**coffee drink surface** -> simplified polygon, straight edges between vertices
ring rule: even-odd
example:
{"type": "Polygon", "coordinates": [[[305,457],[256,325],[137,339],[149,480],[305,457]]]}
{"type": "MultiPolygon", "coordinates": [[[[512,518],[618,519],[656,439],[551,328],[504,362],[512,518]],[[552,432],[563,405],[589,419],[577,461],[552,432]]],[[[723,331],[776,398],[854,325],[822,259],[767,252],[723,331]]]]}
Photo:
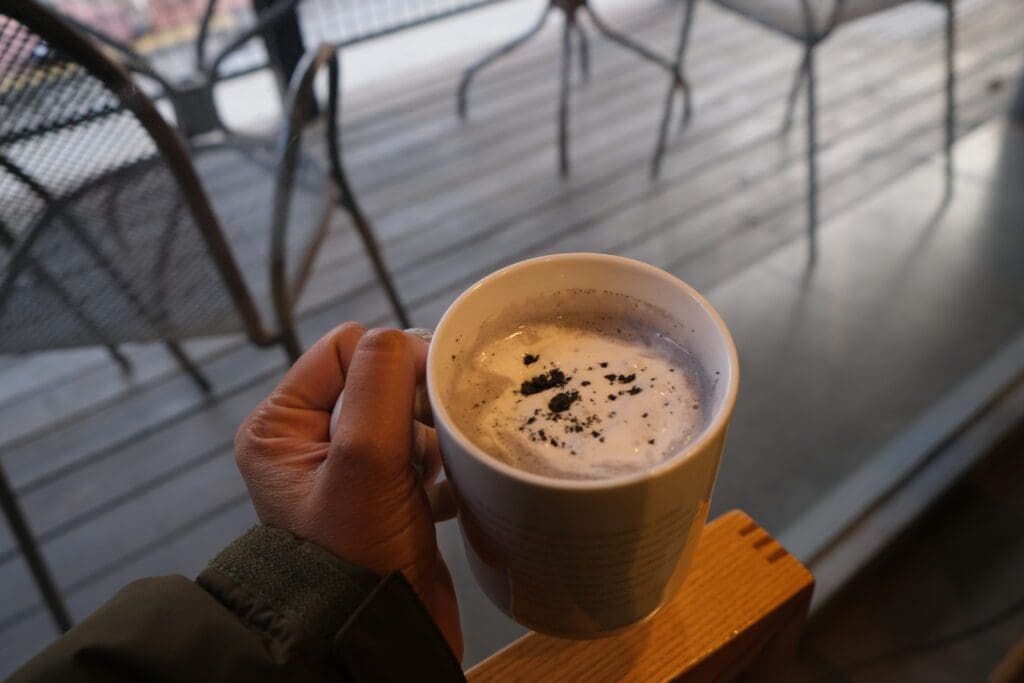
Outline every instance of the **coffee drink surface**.
{"type": "Polygon", "coordinates": [[[572,479],[602,479],[643,471],[681,451],[707,424],[708,377],[680,342],[688,330],[659,309],[631,297],[597,290],[565,290],[532,300],[529,304],[507,309],[482,322],[477,339],[453,359],[455,374],[446,404],[459,428],[487,454],[516,468],[541,475],[572,479]]]}

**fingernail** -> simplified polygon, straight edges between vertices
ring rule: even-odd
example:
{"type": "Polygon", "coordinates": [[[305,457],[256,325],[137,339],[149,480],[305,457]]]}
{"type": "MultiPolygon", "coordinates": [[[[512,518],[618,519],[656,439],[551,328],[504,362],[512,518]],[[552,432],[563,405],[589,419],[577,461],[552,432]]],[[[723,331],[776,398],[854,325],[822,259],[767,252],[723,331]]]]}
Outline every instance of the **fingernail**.
{"type": "Polygon", "coordinates": [[[410,328],[405,330],[405,332],[421,339],[429,344],[432,339],[433,331],[426,328],[410,328]]]}

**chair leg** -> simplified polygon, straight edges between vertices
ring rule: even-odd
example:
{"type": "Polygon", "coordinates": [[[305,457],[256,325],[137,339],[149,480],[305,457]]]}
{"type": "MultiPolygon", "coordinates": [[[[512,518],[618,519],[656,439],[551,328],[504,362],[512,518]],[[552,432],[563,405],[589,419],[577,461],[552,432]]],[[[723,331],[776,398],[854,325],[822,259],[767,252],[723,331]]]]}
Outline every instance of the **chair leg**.
{"type": "Polygon", "coordinates": [[[791,129],[794,117],[797,100],[805,78],[806,78],[811,60],[811,53],[814,48],[814,45],[808,45],[798,66],[787,99],[786,109],[783,120],[782,133],[785,134],[791,129]]]}
{"type": "Polygon", "coordinates": [[[578,39],[578,47],[579,53],[581,82],[585,84],[589,83],[590,71],[589,45],[587,36],[582,24],[576,21],[575,26],[578,39]]]}
{"type": "Polygon", "coordinates": [[[118,347],[112,344],[105,344],[105,346],[111,359],[117,364],[125,375],[131,375],[133,370],[131,363],[127,357],[122,353],[118,347]]]}
{"type": "MultiPolygon", "coordinates": [[[[330,63],[328,130],[328,152],[332,178],[338,193],[337,202],[348,212],[370,258],[378,279],[384,290],[402,327],[407,328],[412,326],[385,264],[377,241],[348,181],[346,172],[341,159],[340,136],[338,129],[339,112],[338,99],[339,83],[337,61],[333,59],[330,63]]],[[[282,256],[278,253],[272,262],[271,275],[274,300],[284,347],[293,358],[297,358],[301,350],[295,335],[291,312],[291,299],[286,290],[282,256]]]]}
{"type": "Polygon", "coordinates": [[[369,223],[361,209],[350,187],[345,173],[339,158],[334,165],[334,177],[340,193],[339,204],[349,213],[358,234],[370,259],[376,275],[388,298],[394,313],[403,328],[413,327],[384,261],[378,242],[369,223]]]}
{"type": "Polygon", "coordinates": [[[676,87],[683,88],[683,79],[678,69],[678,65],[672,63],[624,34],[614,30],[604,22],[589,4],[583,4],[579,7],[587,13],[598,32],[608,39],[625,49],[632,52],[641,58],[664,69],[671,74],[676,87]]]}
{"type": "Polygon", "coordinates": [[[817,231],[819,215],[818,210],[818,185],[816,111],[815,74],[813,58],[813,51],[808,50],[806,59],[807,97],[807,166],[808,178],[807,193],[809,265],[813,265],[816,261],[817,255],[817,231]]]}
{"type": "Polygon", "coordinates": [[[284,275],[283,259],[278,255],[273,260],[271,271],[271,294],[278,328],[277,341],[281,345],[289,360],[290,364],[294,363],[302,354],[302,348],[296,333],[292,313],[293,298],[290,294],[287,279],[284,275]]]}
{"type": "MultiPolygon", "coordinates": [[[[676,54],[676,69],[682,78],[683,112],[682,125],[686,126],[691,116],[691,95],[688,82],[683,74],[683,68],[693,14],[696,0],[686,0],[685,12],[676,54]]],[[[654,180],[659,176],[666,146],[669,128],[677,85],[674,78],[669,85],[663,108],[658,137],[651,165],[651,176],[654,180]]]]}
{"type": "Polygon", "coordinates": [[[685,56],[693,21],[693,15],[696,5],[696,0],[687,0],[685,9],[685,13],[680,42],[676,57],[676,70],[680,79],[680,85],[683,98],[683,109],[681,125],[685,127],[689,122],[692,115],[691,93],[688,80],[685,75],[685,56]]]}
{"type": "Polygon", "coordinates": [[[566,178],[569,171],[568,146],[568,128],[570,85],[572,54],[571,43],[571,32],[573,25],[573,18],[566,13],[563,29],[560,85],[558,119],[558,159],[560,176],[566,178]]]}
{"type": "Polygon", "coordinates": [[[467,98],[469,85],[476,73],[499,58],[508,54],[525,44],[542,29],[552,8],[550,4],[548,4],[537,21],[526,32],[483,57],[465,70],[457,90],[457,110],[460,120],[465,120],[468,112],[467,98]]]}
{"type": "Polygon", "coordinates": [[[20,506],[10,486],[5,473],[0,466],[0,503],[9,526],[28,565],[34,580],[58,628],[63,632],[68,631],[73,624],[66,605],[24,516],[20,506]]]}
{"type": "Polygon", "coordinates": [[[384,261],[377,241],[368,222],[355,204],[348,208],[354,224],[368,254],[378,279],[385,291],[396,317],[403,328],[413,327],[384,261]]]}
{"type": "Polygon", "coordinates": [[[660,175],[661,168],[665,151],[667,144],[668,131],[672,114],[674,99],[675,88],[673,84],[669,89],[663,107],[658,136],[650,170],[650,176],[652,180],[657,179],[660,175]]]}
{"type": "MultiPolygon", "coordinates": [[[[348,182],[346,172],[341,162],[340,153],[336,148],[331,150],[332,174],[339,192],[338,202],[349,213],[358,234],[370,259],[378,280],[384,289],[396,317],[404,329],[412,327],[407,311],[402,303],[382,255],[379,245],[368,220],[365,216],[348,182]]],[[[282,323],[282,329],[291,327],[289,315],[287,325],[284,311],[278,310],[282,323]]],[[[290,342],[285,341],[286,349],[290,342]]],[[[298,348],[296,342],[292,348],[298,348]]]]}
{"type": "Polygon", "coordinates": [[[287,325],[282,327],[279,332],[279,342],[288,358],[290,364],[294,364],[302,354],[302,347],[290,318],[287,325]]]}
{"type": "Polygon", "coordinates": [[[184,352],[177,342],[170,340],[165,340],[164,345],[175,359],[179,365],[192,379],[197,385],[203,393],[209,395],[212,390],[211,384],[194,363],[184,352]]]}

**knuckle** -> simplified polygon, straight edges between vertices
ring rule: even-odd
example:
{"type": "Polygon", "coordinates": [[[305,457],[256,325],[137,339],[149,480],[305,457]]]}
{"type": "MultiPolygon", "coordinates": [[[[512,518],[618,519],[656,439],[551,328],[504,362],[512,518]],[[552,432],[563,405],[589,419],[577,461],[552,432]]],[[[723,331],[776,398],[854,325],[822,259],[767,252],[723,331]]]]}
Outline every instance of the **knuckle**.
{"type": "Polygon", "coordinates": [[[406,337],[404,333],[396,329],[384,329],[378,328],[367,331],[363,337],[360,343],[365,349],[377,352],[388,353],[400,353],[408,349],[406,337]]]}
{"type": "Polygon", "coordinates": [[[333,348],[345,345],[347,343],[352,343],[363,335],[366,330],[364,326],[357,322],[351,321],[342,324],[320,337],[303,355],[319,356],[333,348]]]}
{"type": "Polygon", "coordinates": [[[249,425],[249,421],[247,418],[241,425],[235,435],[233,452],[236,465],[239,469],[244,471],[249,462],[252,449],[252,437],[249,425]]]}
{"type": "Polygon", "coordinates": [[[261,436],[267,431],[266,424],[266,401],[259,404],[241,423],[234,437],[234,456],[237,465],[241,468],[251,461],[254,451],[258,449],[261,436]]]}
{"type": "Polygon", "coordinates": [[[343,466],[351,476],[367,478],[378,483],[387,480],[402,460],[381,440],[370,434],[362,435],[343,435],[332,444],[329,459],[343,466]]]}
{"type": "Polygon", "coordinates": [[[367,329],[361,324],[354,321],[349,321],[339,325],[331,336],[340,336],[349,335],[355,333],[364,333],[367,329]]]}
{"type": "Polygon", "coordinates": [[[320,339],[317,344],[323,346],[332,346],[341,343],[345,340],[352,338],[357,339],[365,333],[366,329],[361,323],[350,321],[340,325],[320,339]]]}
{"type": "Polygon", "coordinates": [[[244,419],[235,433],[234,442],[234,449],[236,461],[240,459],[243,452],[247,451],[251,440],[251,429],[250,424],[251,420],[251,416],[244,419]]]}
{"type": "Polygon", "coordinates": [[[347,460],[365,461],[372,460],[377,460],[384,455],[380,441],[372,434],[363,434],[341,433],[331,446],[337,455],[347,460]]]}

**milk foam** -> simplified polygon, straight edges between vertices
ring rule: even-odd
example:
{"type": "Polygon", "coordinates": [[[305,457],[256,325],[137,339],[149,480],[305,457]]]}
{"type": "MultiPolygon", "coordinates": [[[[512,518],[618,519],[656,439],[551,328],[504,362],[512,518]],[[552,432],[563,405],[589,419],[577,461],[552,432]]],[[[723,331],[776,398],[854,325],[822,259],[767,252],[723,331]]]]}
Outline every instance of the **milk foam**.
{"type": "Polygon", "coordinates": [[[449,405],[458,424],[485,452],[517,468],[550,476],[581,479],[605,478],[646,469],[677,453],[706,425],[706,382],[699,364],[669,336],[645,320],[562,312],[549,316],[538,314],[486,334],[459,361],[449,405]]]}

